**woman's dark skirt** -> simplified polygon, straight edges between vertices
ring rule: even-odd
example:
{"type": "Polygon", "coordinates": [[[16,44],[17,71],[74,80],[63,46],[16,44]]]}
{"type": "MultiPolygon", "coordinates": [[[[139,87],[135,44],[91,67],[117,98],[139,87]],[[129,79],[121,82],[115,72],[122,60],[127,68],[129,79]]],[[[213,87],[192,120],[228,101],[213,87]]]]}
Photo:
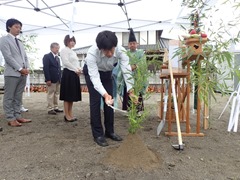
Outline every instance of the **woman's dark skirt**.
{"type": "Polygon", "coordinates": [[[80,82],[80,78],[76,73],[65,68],[64,69],[62,75],[61,81],[60,92],[60,100],[71,102],[75,102],[80,101],[82,100],[81,89],[80,82]]]}

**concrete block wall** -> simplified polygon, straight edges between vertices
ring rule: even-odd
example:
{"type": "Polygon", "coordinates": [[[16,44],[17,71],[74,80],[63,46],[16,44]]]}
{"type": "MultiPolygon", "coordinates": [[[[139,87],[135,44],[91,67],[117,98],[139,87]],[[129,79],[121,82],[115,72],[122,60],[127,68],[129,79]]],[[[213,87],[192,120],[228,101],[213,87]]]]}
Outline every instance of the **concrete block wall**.
{"type": "MultiPolygon", "coordinates": [[[[30,76],[30,84],[33,85],[43,85],[45,84],[45,80],[44,75],[42,70],[38,70],[34,71],[34,73],[31,73],[30,76]]],[[[155,74],[149,78],[149,84],[160,84],[160,80],[159,75],[160,77],[160,72],[156,72],[156,74],[155,74]]],[[[86,84],[84,75],[82,73],[80,76],[80,80],[81,84],[85,85],[86,84]]]]}

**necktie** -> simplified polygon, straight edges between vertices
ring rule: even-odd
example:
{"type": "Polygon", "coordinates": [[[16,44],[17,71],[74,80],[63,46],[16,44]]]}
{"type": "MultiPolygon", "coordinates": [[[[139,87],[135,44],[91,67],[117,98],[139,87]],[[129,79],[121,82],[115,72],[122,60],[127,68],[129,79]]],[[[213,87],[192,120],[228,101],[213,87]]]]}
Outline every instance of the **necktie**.
{"type": "MultiPolygon", "coordinates": [[[[20,53],[21,55],[21,52],[18,40],[19,39],[15,38],[16,43],[18,47],[20,53]]],[[[23,68],[25,68],[25,64],[23,62],[23,68]]]]}
{"type": "Polygon", "coordinates": [[[18,40],[19,39],[15,38],[16,43],[18,47],[20,54],[21,52],[18,40]]]}
{"type": "MultiPolygon", "coordinates": [[[[60,62],[59,58],[56,54],[55,59],[57,63],[58,69],[58,71],[61,71],[60,62]]],[[[59,83],[60,81],[61,75],[60,77],[59,75],[59,83]]]]}
{"type": "Polygon", "coordinates": [[[55,60],[56,60],[58,67],[60,63],[59,58],[58,56],[55,56],[55,60]]]}
{"type": "Polygon", "coordinates": [[[55,56],[55,59],[58,63],[59,61],[59,57],[57,56],[55,56]]]}

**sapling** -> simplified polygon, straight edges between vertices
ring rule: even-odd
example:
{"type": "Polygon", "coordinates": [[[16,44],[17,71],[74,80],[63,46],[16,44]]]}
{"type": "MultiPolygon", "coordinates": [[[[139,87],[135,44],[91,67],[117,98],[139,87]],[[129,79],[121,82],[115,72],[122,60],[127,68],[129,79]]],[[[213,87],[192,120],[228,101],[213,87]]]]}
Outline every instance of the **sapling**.
{"type": "MultiPolygon", "coordinates": [[[[131,52],[127,52],[127,55],[131,58],[130,65],[136,65],[136,69],[128,73],[131,73],[132,77],[130,77],[134,79],[133,90],[134,96],[129,97],[131,99],[129,108],[128,109],[129,128],[128,129],[129,133],[134,134],[136,133],[138,129],[142,128],[142,124],[146,118],[149,113],[145,107],[143,111],[139,112],[139,106],[141,106],[142,105],[138,103],[138,99],[139,95],[142,95],[143,101],[147,100],[150,96],[150,92],[147,91],[148,84],[149,82],[149,77],[154,73],[150,73],[148,69],[149,63],[146,59],[146,55],[144,55],[140,58],[133,54],[129,53],[131,52]]],[[[153,63],[153,61],[150,62],[153,63]]]]}

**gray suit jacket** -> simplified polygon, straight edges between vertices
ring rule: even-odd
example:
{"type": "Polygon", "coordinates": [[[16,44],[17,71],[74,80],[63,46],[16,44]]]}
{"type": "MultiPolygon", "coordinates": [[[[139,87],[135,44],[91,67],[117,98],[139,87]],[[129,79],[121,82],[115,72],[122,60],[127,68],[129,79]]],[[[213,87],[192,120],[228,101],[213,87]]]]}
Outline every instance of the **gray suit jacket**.
{"type": "Polygon", "coordinates": [[[21,52],[19,50],[15,40],[12,36],[8,34],[9,35],[4,36],[0,38],[0,49],[3,55],[5,61],[5,65],[4,76],[11,76],[20,77],[21,75],[19,71],[17,71],[21,68],[29,68],[29,62],[25,51],[22,42],[18,40],[21,52]]]}

